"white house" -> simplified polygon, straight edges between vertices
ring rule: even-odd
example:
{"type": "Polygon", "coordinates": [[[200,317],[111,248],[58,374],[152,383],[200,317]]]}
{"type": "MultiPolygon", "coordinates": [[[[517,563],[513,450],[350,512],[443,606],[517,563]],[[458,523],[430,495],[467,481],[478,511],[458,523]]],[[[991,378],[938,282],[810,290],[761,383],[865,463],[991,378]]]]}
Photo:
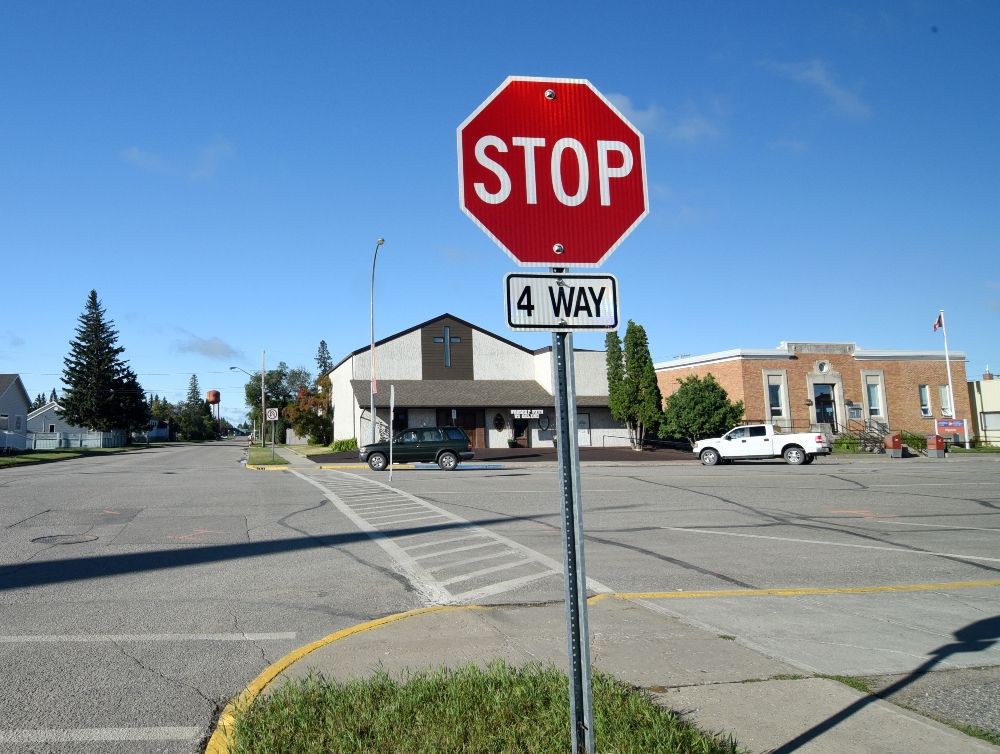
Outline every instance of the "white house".
{"type": "MultiPolygon", "coordinates": [[[[476,447],[507,447],[511,441],[523,446],[552,446],[555,427],[551,347],[531,350],[454,316],[447,313],[375,343],[376,409],[376,432],[381,438],[388,435],[390,385],[395,388],[394,430],[423,426],[457,425],[465,429],[476,447]]],[[[609,409],[605,351],[574,351],[579,439],[580,446],[628,446],[627,430],[611,417],[609,409]]],[[[333,430],[335,439],[357,438],[360,444],[371,438],[370,384],[372,351],[368,345],[345,356],[330,373],[333,404],[333,430]]]]}
{"type": "Polygon", "coordinates": [[[0,448],[7,448],[24,449],[27,429],[26,424],[26,419],[30,409],[31,401],[23,384],[18,374],[0,374],[0,448]]]}
{"type": "Polygon", "coordinates": [[[27,417],[27,430],[34,433],[83,432],[88,430],[70,424],[63,418],[61,406],[56,401],[52,401],[29,413],[27,417]]]}

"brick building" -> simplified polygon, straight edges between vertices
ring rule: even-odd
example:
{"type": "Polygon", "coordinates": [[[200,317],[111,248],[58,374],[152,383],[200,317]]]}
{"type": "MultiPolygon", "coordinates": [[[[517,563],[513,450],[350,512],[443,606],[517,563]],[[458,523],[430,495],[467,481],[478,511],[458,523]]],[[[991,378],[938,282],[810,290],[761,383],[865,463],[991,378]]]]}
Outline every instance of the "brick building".
{"type": "Polygon", "coordinates": [[[660,388],[664,398],[676,391],[678,378],[712,374],[728,393],[731,400],[742,400],[748,420],[773,422],[785,428],[806,431],[826,425],[836,433],[874,423],[922,435],[935,433],[935,419],[946,417],[971,419],[964,353],[950,353],[955,412],[951,410],[944,352],[924,352],[863,349],[852,343],[783,342],[775,349],[739,349],[679,358],[655,364],[660,388]]]}

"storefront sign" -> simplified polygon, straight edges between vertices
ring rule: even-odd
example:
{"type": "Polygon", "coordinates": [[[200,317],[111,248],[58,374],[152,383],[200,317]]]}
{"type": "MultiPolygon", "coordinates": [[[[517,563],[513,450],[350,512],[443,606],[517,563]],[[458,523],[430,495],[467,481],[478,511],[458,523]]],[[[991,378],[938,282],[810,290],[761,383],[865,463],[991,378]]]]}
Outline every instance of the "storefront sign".
{"type": "Polygon", "coordinates": [[[512,409],[511,412],[513,418],[520,419],[537,419],[544,414],[544,410],[540,409],[512,409]]]}

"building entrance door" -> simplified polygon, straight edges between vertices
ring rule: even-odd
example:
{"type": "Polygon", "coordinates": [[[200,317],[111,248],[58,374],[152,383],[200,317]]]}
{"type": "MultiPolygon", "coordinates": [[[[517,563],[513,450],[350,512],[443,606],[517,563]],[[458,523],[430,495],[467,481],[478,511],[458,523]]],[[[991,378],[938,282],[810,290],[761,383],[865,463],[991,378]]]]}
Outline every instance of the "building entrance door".
{"type": "Polygon", "coordinates": [[[814,384],[814,404],[816,415],[816,422],[820,424],[828,424],[835,432],[837,426],[833,384],[814,384]]]}
{"type": "Polygon", "coordinates": [[[454,425],[463,428],[469,437],[474,447],[479,448],[486,448],[485,411],[481,409],[437,409],[437,420],[438,426],[454,425]]]}

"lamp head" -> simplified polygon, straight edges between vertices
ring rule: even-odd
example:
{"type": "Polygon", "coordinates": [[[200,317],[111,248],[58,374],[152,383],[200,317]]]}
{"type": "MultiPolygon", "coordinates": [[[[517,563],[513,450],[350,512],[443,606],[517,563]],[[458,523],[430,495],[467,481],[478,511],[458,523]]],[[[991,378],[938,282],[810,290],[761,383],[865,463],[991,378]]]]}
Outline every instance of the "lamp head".
{"type": "Polygon", "coordinates": [[[384,238],[379,238],[378,237],[376,246],[380,246],[384,244],[385,241],[384,238]]]}

